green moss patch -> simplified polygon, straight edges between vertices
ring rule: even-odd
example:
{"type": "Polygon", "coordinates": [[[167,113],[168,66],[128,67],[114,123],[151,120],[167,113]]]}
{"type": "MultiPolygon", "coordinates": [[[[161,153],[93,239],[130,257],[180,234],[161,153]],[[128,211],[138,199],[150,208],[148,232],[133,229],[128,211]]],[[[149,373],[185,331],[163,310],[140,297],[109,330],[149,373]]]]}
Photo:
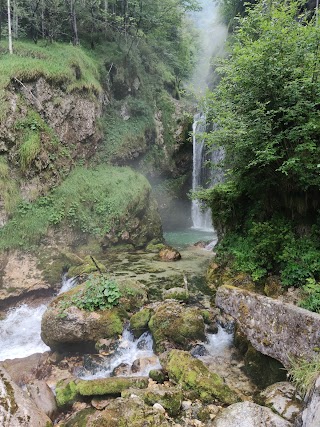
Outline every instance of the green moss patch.
{"type": "Polygon", "coordinates": [[[83,380],[79,380],[77,385],[77,389],[78,393],[82,396],[111,395],[116,395],[121,393],[122,391],[131,387],[138,388],[146,388],[148,385],[148,378],[140,377],[111,377],[109,378],[99,379],[87,381],[83,380]]]}
{"type": "Polygon", "coordinates": [[[224,382],[222,378],[217,374],[210,372],[206,366],[199,360],[192,357],[188,352],[177,350],[172,350],[169,354],[166,366],[170,379],[181,385],[183,389],[191,391],[204,402],[212,402],[212,400],[216,400],[228,404],[236,403],[239,399],[235,392],[230,389],[224,382]]]}

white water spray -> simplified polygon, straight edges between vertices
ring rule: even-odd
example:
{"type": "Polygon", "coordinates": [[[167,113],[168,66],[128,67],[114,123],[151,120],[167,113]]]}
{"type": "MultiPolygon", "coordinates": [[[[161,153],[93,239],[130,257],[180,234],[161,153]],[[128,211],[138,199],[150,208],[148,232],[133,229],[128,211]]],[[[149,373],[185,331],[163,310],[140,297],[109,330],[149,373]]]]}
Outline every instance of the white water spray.
{"type": "Polygon", "coordinates": [[[96,369],[94,373],[84,369],[79,373],[79,377],[83,379],[88,380],[99,378],[104,378],[112,376],[115,368],[119,367],[119,365],[123,364],[131,367],[134,361],[141,359],[149,359],[149,363],[146,363],[143,369],[133,373],[127,374],[131,376],[148,376],[150,370],[157,369],[162,369],[159,360],[155,355],[153,351],[153,340],[150,333],[146,332],[138,339],[135,339],[133,335],[127,327],[123,332],[120,344],[115,352],[111,355],[105,357],[105,360],[98,369],[96,369]]]}
{"type": "MultiPolygon", "coordinates": [[[[9,310],[5,318],[0,321],[0,361],[7,359],[24,358],[36,353],[42,353],[51,349],[41,340],[41,320],[44,313],[46,311],[47,305],[43,304],[37,307],[31,307],[25,304],[23,304],[13,309],[9,310]]],[[[76,281],[72,279],[67,280],[65,276],[62,282],[62,286],[59,293],[65,292],[74,286],[76,281]]]]}

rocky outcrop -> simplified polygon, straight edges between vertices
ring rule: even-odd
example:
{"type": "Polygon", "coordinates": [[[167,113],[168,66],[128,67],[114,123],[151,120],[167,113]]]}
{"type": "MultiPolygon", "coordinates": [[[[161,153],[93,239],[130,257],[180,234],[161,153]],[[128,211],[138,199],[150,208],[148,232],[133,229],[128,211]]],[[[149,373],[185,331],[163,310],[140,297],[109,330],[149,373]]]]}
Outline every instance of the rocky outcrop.
{"type": "Polygon", "coordinates": [[[216,305],[236,320],[241,330],[254,347],[258,351],[279,361],[286,367],[290,367],[290,358],[299,358],[310,359],[316,356],[320,341],[320,315],[311,312],[292,305],[237,288],[227,286],[223,286],[218,289],[216,296],[216,305]]]}
{"type": "Polygon", "coordinates": [[[251,402],[245,402],[241,403],[237,403],[228,407],[227,409],[223,410],[221,414],[217,416],[212,425],[212,427],[292,427],[292,424],[277,415],[273,413],[271,409],[257,405],[251,402]]]}
{"type": "Polygon", "coordinates": [[[1,272],[0,279],[0,308],[1,306],[1,302],[9,298],[14,299],[20,299],[36,293],[44,295],[50,290],[50,286],[44,278],[41,270],[38,269],[37,265],[38,263],[37,258],[30,254],[23,253],[19,251],[14,251],[10,253],[0,253],[0,268],[1,272]]]}
{"type": "Polygon", "coordinates": [[[320,417],[320,375],[316,380],[314,385],[306,397],[305,402],[305,408],[302,413],[294,425],[296,427],[319,427],[320,417]]]}
{"type": "Polygon", "coordinates": [[[46,416],[44,412],[40,411],[33,401],[25,394],[23,393],[21,389],[12,382],[7,372],[0,366],[0,425],[4,427],[47,427],[52,426],[51,420],[46,416]]]}

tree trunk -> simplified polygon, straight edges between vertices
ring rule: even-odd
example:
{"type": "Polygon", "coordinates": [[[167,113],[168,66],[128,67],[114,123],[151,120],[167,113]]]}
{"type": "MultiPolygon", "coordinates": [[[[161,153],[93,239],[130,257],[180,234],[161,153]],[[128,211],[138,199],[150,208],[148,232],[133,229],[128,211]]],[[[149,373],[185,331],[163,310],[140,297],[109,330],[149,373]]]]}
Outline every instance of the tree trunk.
{"type": "Polygon", "coordinates": [[[78,31],[77,28],[77,20],[75,6],[75,0],[70,0],[70,18],[73,35],[73,44],[75,45],[79,45],[78,31]]]}
{"type": "Polygon", "coordinates": [[[7,4],[8,20],[8,35],[9,49],[9,53],[12,54],[13,54],[12,39],[11,19],[11,9],[10,0],[7,0],[7,4]]]}

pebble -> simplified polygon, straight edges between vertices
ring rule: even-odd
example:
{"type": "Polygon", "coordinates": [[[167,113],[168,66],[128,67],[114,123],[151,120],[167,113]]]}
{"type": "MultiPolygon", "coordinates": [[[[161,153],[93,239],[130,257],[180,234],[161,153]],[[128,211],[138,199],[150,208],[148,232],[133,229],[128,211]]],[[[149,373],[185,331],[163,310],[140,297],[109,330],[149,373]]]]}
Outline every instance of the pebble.
{"type": "Polygon", "coordinates": [[[157,403],[156,402],[153,406],[153,408],[159,412],[163,413],[164,414],[166,412],[164,408],[161,404],[157,403]]]}

